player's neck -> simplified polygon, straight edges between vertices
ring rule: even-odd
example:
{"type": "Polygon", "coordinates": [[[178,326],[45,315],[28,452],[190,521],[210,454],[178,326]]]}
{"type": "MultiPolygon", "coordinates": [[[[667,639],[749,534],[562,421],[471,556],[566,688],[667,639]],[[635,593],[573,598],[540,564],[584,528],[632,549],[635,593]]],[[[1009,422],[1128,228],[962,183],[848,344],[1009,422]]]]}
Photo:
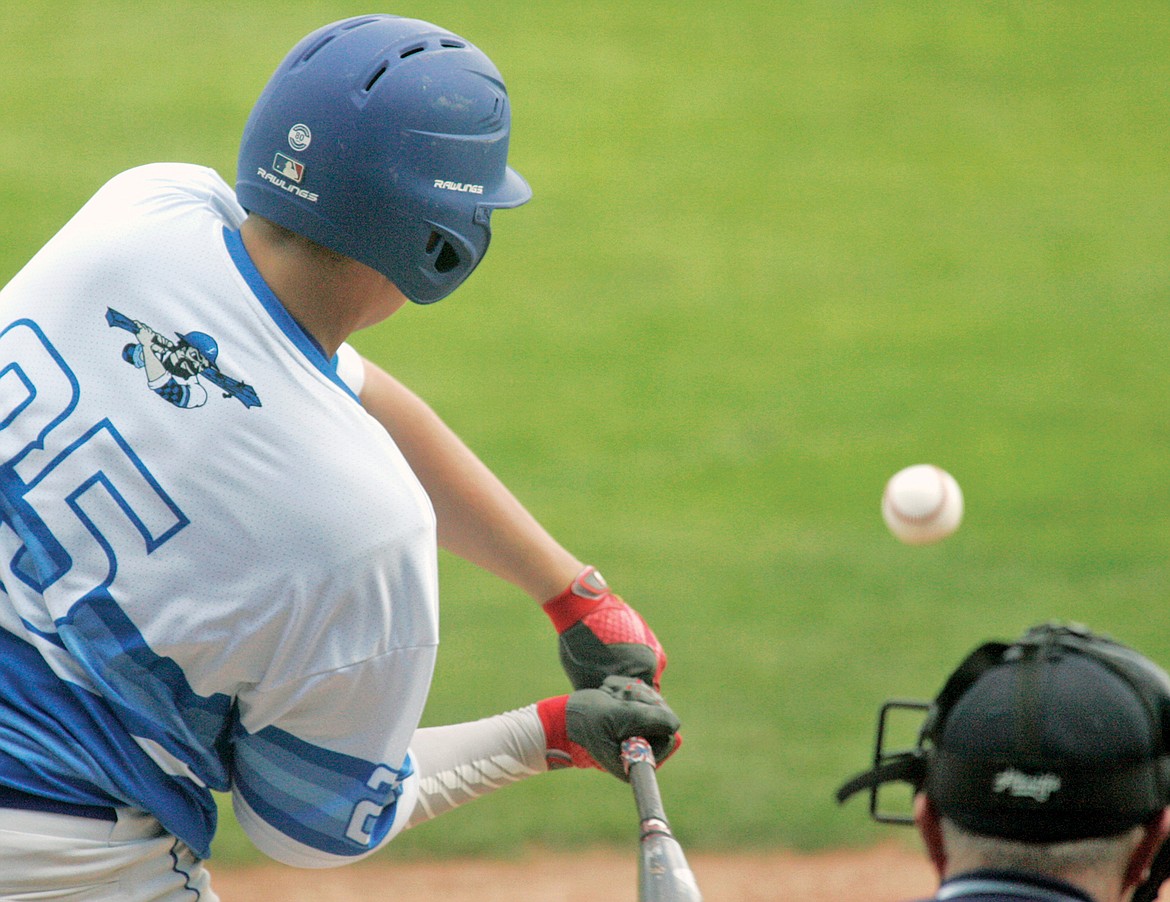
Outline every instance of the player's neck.
{"type": "Polygon", "coordinates": [[[381,321],[401,307],[406,299],[384,276],[356,261],[328,252],[272,226],[263,220],[251,216],[241,227],[241,237],[252,261],[269,287],[293,317],[318,343],[329,358],[352,333],[381,321]]]}

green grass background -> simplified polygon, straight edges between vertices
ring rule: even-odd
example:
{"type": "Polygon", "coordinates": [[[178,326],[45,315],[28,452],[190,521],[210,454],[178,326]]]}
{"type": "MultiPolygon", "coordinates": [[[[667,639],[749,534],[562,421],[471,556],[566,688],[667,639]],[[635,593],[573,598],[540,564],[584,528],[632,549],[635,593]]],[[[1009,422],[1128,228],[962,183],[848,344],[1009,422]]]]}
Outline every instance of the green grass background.
{"type": "MultiPolygon", "coordinates": [[[[865,765],[877,703],[889,695],[929,696],[971,646],[1053,617],[1083,621],[1170,662],[1166,617],[1170,508],[1168,264],[1170,260],[1170,19],[1162,2],[684,2],[404,2],[387,10],[439,22],[479,44],[504,71],[514,105],[512,161],[536,189],[530,206],[496,216],[493,252],[468,284],[438,307],[407,309],[354,342],[425,395],[549,528],[648,617],[671,654],[665,688],[685,723],[686,746],[660,778],[677,833],[694,849],[863,844],[891,834],[867,822],[862,802],[840,811],[830,798],[839,780],[865,765]],[[899,467],[929,460],[951,469],[966,490],[968,518],[957,536],[932,548],[904,548],[886,533],[878,510],[883,481],[899,467]]],[[[233,178],[236,140],[252,101],[287,48],[315,26],[372,8],[355,2],[4,2],[0,47],[0,278],[7,279],[109,175],[156,159],[201,162],[233,178]]],[[[427,724],[467,720],[565,691],[548,623],[515,589],[444,557],[443,643],[427,724]]],[[[627,788],[602,775],[574,771],[534,779],[411,832],[381,855],[512,854],[525,847],[630,842],[635,827],[627,788]]],[[[229,864],[254,856],[226,810],[216,856],[229,864]]]]}

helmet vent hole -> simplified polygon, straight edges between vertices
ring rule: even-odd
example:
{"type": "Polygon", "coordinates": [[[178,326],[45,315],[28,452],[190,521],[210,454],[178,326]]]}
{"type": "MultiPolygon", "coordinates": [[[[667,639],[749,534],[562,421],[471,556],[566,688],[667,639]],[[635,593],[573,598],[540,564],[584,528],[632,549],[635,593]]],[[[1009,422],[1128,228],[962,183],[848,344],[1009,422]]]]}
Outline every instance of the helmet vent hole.
{"type": "Polygon", "coordinates": [[[381,17],[377,16],[368,16],[352,20],[343,24],[338,28],[326,34],[304,52],[299,60],[299,64],[305,63],[336,38],[340,34],[379,21],[381,17]]]}
{"type": "Polygon", "coordinates": [[[387,70],[387,65],[383,65],[378,69],[377,69],[367,83],[364,90],[367,94],[371,91],[380,78],[384,75],[387,70]]]}
{"type": "Polygon", "coordinates": [[[337,35],[329,34],[305,51],[300,60],[301,65],[306,62],[334,39],[337,35]]]}
{"type": "Polygon", "coordinates": [[[436,270],[441,273],[446,273],[451,271],[458,267],[460,260],[459,255],[449,243],[444,242],[441,250],[435,264],[436,270]]]}
{"type": "Polygon", "coordinates": [[[432,232],[427,245],[427,255],[434,255],[435,249],[438,248],[438,253],[434,261],[434,267],[437,272],[444,274],[453,270],[459,266],[460,258],[456,249],[437,232],[432,232]]]}
{"type": "Polygon", "coordinates": [[[412,55],[422,52],[425,48],[425,44],[419,44],[403,50],[400,54],[400,59],[404,59],[412,55]]]}
{"type": "Polygon", "coordinates": [[[448,39],[440,40],[440,46],[444,48],[453,49],[466,49],[466,44],[461,42],[448,39]]]}

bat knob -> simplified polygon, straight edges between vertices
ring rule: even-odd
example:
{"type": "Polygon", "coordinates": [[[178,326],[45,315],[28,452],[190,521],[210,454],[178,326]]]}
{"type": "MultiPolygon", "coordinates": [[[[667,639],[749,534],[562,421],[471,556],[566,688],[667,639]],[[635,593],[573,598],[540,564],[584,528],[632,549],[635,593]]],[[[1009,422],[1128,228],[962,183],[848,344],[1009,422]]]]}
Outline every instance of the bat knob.
{"type": "Polygon", "coordinates": [[[655,766],[655,757],[649,744],[644,738],[635,736],[627,739],[622,743],[621,750],[623,765],[627,774],[635,763],[646,763],[653,767],[655,766]]]}

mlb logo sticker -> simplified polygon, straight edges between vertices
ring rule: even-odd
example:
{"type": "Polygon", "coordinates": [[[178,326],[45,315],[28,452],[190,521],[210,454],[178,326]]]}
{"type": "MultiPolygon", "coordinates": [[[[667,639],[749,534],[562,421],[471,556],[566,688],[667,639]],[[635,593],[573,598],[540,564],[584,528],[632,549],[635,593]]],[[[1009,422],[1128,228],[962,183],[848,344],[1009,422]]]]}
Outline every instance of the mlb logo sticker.
{"type": "Polygon", "coordinates": [[[305,169],[304,165],[282,154],[277,153],[273,164],[274,171],[295,182],[300,183],[303,178],[305,169]]]}

